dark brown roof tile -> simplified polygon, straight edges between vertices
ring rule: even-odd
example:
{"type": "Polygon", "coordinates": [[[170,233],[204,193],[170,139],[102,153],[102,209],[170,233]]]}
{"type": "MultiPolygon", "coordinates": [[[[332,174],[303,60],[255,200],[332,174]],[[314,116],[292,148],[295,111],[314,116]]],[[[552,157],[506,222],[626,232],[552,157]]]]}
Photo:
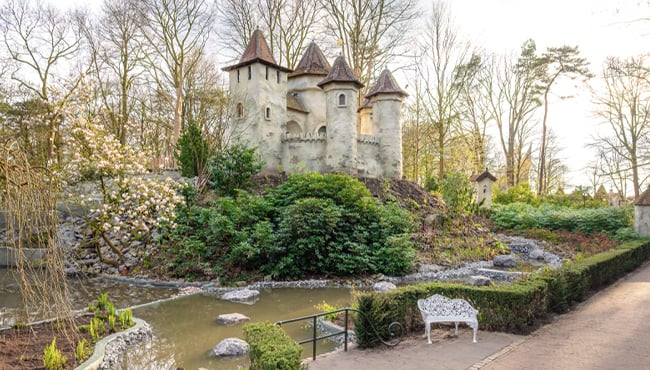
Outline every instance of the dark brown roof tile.
{"type": "Polygon", "coordinates": [[[400,88],[391,73],[388,69],[384,69],[380,75],[375,85],[371,88],[366,97],[369,98],[378,94],[397,94],[405,97],[409,95],[400,88]]]}
{"type": "Polygon", "coordinates": [[[315,42],[311,42],[308,47],[293,73],[290,74],[289,77],[294,77],[302,75],[321,75],[325,76],[328,75],[331,69],[330,65],[325,56],[315,42]]]}
{"type": "Polygon", "coordinates": [[[354,74],[343,57],[344,56],[340,56],[336,58],[336,59],[329,73],[324,80],[321,81],[316,85],[322,88],[326,84],[337,82],[349,82],[355,84],[356,88],[360,88],[364,86],[354,75],[354,74]]]}

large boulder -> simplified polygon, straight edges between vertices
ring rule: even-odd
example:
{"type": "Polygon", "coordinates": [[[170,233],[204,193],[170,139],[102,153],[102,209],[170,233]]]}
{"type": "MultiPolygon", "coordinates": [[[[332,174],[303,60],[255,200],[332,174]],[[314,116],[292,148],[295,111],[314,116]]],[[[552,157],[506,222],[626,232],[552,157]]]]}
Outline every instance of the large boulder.
{"type": "Polygon", "coordinates": [[[258,290],[246,289],[242,289],[240,290],[235,290],[224,294],[221,298],[224,300],[248,304],[253,304],[258,298],[260,293],[258,290]]]}
{"type": "Polygon", "coordinates": [[[248,343],[242,339],[236,338],[227,338],[224,339],[211,349],[210,354],[214,356],[240,356],[245,354],[249,352],[250,347],[248,343]]]}
{"type": "Polygon", "coordinates": [[[516,266],[516,262],[515,257],[511,254],[507,254],[509,255],[498,255],[493,258],[493,265],[496,267],[511,268],[516,266]]]}
{"type": "Polygon", "coordinates": [[[228,314],[225,314],[219,315],[216,319],[217,322],[224,325],[234,325],[243,322],[250,321],[250,318],[242,314],[238,313],[232,313],[228,314]]]}

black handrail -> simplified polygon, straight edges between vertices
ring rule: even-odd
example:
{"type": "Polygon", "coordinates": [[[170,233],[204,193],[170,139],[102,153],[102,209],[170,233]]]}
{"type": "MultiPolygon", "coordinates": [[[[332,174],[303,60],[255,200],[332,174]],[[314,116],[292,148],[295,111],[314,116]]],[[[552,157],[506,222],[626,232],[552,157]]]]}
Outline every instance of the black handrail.
{"type": "Polygon", "coordinates": [[[372,323],[367,317],[365,313],[357,309],[346,307],[340,309],[296,318],[287,320],[276,321],[275,324],[281,326],[284,324],[312,319],[313,333],[312,338],[303,340],[296,342],[299,344],[312,343],[312,359],[316,360],[316,341],[343,334],[344,336],[344,351],[347,351],[348,335],[348,323],[349,311],[352,311],[361,314],[367,321],[380,342],[390,347],[393,347],[399,344],[405,335],[405,328],[400,322],[393,322],[388,326],[390,338],[395,337],[394,328],[399,326],[399,337],[396,338],[396,341],[387,341],[383,340],[372,323]],[[344,330],[317,337],[317,318],[320,317],[344,312],[344,330]]]}

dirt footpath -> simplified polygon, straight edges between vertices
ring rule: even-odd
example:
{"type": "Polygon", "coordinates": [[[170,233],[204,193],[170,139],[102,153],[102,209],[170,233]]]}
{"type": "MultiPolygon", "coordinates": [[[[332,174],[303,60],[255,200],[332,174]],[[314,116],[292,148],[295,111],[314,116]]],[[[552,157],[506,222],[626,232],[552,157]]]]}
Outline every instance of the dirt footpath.
{"type": "Polygon", "coordinates": [[[557,317],[554,322],[525,337],[507,334],[478,331],[478,343],[471,343],[471,329],[462,330],[458,338],[446,337],[452,330],[434,330],[437,337],[432,345],[428,345],[425,338],[410,337],[395,348],[380,347],[372,350],[351,349],[347,352],[335,352],[318,357],[316,361],[307,362],[310,370],[332,369],[337,370],[358,370],[362,369],[381,370],[450,369],[516,370],[525,369],[650,369],[650,264],[646,263],[637,270],[578,306],[571,312],[557,317]]]}

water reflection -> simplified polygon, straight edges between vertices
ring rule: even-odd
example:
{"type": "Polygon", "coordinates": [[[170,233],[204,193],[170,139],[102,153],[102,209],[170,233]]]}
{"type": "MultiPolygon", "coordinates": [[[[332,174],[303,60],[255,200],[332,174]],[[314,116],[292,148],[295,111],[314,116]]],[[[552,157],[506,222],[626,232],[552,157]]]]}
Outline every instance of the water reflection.
{"type": "MultiPolygon", "coordinates": [[[[149,370],[185,368],[189,370],[200,368],[229,370],[248,365],[247,357],[229,359],[210,357],[208,351],[226,337],[242,337],[241,325],[225,326],[216,322],[217,315],[237,312],[250,317],[252,321],[277,321],[317,313],[314,306],[324,300],[331,304],[343,306],[350,304],[350,291],[346,289],[327,288],[323,289],[287,289],[262,290],[258,303],[251,305],[223,301],[212,295],[197,295],[157,304],[153,306],[136,309],[134,315],[145,320],[152,325],[154,332],[154,339],[128,350],[123,359],[123,369],[142,369],[149,370]]],[[[311,337],[312,329],[305,326],[306,322],[283,327],[296,340],[311,337]]],[[[318,354],[333,350],[335,346],[332,342],[324,341],[318,345],[318,354]]],[[[311,344],[303,352],[304,357],[311,357],[311,344]]]]}

